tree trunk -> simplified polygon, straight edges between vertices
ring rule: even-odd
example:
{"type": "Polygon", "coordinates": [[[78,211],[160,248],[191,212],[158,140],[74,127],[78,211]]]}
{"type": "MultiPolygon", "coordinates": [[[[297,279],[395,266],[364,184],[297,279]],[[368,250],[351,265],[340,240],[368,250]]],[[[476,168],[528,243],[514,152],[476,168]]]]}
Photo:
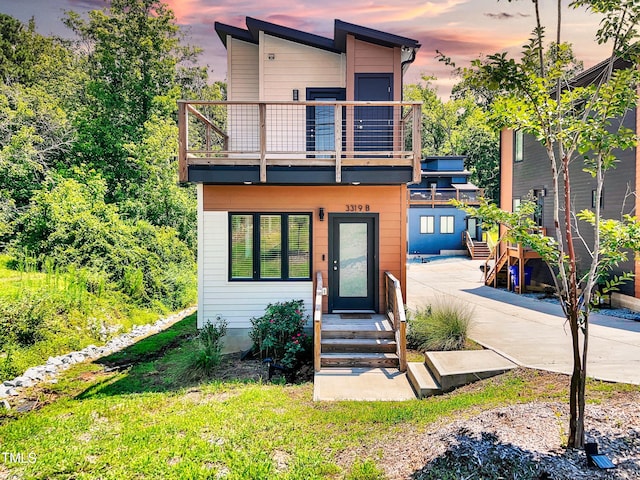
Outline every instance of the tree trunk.
{"type": "MultiPolygon", "coordinates": [[[[563,154],[562,164],[564,187],[564,222],[566,243],[567,263],[569,269],[568,276],[568,288],[566,299],[567,306],[566,313],[570,326],[572,338],[573,362],[573,368],[570,385],[570,425],[567,446],[571,448],[579,448],[584,446],[584,413],[586,366],[582,359],[580,344],[580,323],[581,311],[578,296],[578,284],[576,258],[571,221],[571,186],[569,168],[569,158],[563,154]]],[[[582,346],[586,348],[586,341],[582,346]]]]}

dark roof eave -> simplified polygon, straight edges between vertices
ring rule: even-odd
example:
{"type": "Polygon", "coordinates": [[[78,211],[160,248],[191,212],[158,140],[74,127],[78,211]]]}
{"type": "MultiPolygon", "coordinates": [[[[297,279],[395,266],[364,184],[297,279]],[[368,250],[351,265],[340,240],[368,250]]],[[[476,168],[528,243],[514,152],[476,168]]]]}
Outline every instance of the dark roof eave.
{"type": "Polygon", "coordinates": [[[248,28],[254,38],[257,39],[261,30],[268,34],[276,37],[335,53],[342,53],[336,48],[332,39],[308,33],[257,19],[250,17],[246,17],[246,23],[248,28]]]}
{"type": "Polygon", "coordinates": [[[249,30],[236,27],[218,22],[215,22],[214,25],[215,30],[225,47],[227,47],[227,38],[229,35],[234,38],[250,43],[257,44],[258,42],[256,38],[255,39],[249,30]]]}
{"type": "Polygon", "coordinates": [[[359,39],[371,43],[387,47],[403,47],[417,50],[422,45],[416,40],[404,37],[346,22],[336,19],[334,26],[334,40],[336,48],[343,52],[346,51],[346,35],[350,34],[359,39]]]}

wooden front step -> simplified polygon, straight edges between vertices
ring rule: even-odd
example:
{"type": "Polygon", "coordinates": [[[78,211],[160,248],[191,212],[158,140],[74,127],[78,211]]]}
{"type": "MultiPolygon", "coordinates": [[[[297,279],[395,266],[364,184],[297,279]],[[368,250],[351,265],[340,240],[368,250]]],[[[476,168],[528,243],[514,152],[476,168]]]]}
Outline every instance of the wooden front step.
{"type": "Polygon", "coordinates": [[[399,357],[394,353],[352,353],[347,352],[343,353],[321,353],[321,367],[359,367],[382,368],[399,368],[399,357]]]}
{"type": "Polygon", "coordinates": [[[394,332],[389,321],[385,315],[373,314],[368,318],[345,318],[339,315],[328,315],[323,319],[321,337],[321,354],[320,359],[321,367],[361,367],[378,368],[383,367],[398,368],[397,345],[394,332]]]}
{"type": "Polygon", "coordinates": [[[321,343],[322,347],[322,352],[331,353],[366,353],[370,352],[379,353],[396,353],[397,344],[395,340],[387,338],[323,338],[321,343]]]}

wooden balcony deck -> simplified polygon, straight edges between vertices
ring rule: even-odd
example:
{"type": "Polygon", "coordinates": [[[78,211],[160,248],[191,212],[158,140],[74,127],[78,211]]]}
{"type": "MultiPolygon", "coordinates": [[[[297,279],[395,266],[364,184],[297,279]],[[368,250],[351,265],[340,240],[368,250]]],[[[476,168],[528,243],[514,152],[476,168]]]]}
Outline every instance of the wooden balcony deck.
{"type": "Polygon", "coordinates": [[[421,102],[353,102],[335,101],[285,102],[179,101],[179,181],[189,181],[189,167],[244,167],[257,168],[259,183],[269,182],[269,167],[329,167],[334,170],[334,183],[342,183],[344,170],[354,167],[403,167],[410,170],[412,182],[420,181],[421,140],[421,102]]]}

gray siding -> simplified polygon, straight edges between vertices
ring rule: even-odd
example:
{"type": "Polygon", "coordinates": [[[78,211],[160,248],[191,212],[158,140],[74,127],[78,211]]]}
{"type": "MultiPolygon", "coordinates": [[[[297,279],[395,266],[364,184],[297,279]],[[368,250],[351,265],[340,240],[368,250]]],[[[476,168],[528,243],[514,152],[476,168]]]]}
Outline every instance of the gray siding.
{"type": "MultiPolygon", "coordinates": [[[[524,145],[524,161],[513,163],[513,198],[525,198],[532,189],[546,189],[543,211],[543,225],[547,228],[548,234],[553,235],[553,193],[549,161],[544,147],[533,137],[525,136],[524,145]]],[[[604,218],[620,219],[623,213],[634,213],[636,184],[636,150],[617,151],[618,165],[606,174],[604,186],[604,206],[602,212],[604,218]]],[[[577,159],[570,167],[572,193],[571,197],[577,211],[585,209],[592,209],[592,192],[595,188],[595,179],[582,170],[583,162],[577,159]]],[[[579,223],[580,232],[588,244],[593,243],[593,229],[583,222],[579,223]]],[[[587,250],[578,242],[577,254],[582,268],[586,268],[589,262],[587,250]]],[[[629,253],[630,260],[620,265],[613,273],[634,272],[633,254],[629,253]]],[[[624,126],[637,132],[635,109],[624,118],[624,126]]],[[[541,281],[551,281],[546,268],[536,267],[534,271],[534,279],[541,281]]],[[[620,290],[627,295],[634,295],[634,282],[629,282],[620,290]]],[[[562,177],[560,177],[560,201],[562,206],[562,177]]]]}

